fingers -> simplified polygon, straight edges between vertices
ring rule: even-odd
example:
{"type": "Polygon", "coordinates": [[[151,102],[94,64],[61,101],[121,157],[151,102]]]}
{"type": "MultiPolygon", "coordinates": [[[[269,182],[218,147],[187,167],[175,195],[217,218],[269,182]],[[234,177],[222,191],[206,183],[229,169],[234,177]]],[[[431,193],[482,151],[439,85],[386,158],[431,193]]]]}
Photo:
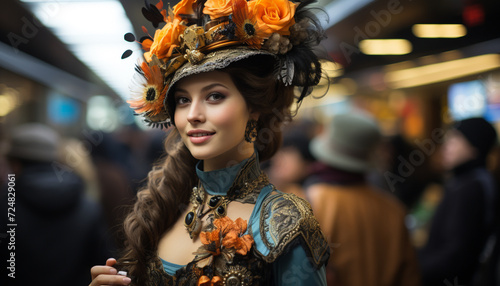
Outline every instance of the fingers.
{"type": "Polygon", "coordinates": [[[92,281],[91,286],[106,285],[128,285],[131,283],[131,279],[118,274],[118,271],[112,267],[116,263],[116,259],[111,258],[106,261],[106,265],[104,266],[101,265],[92,267],[91,271],[92,281]]]}
{"type": "Polygon", "coordinates": [[[106,266],[112,266],[117,263],[116,259],[112,258],[108,258],[110,259],[107,259],[106,264],[106,266]]]}
{"type": "Polygon", "coordinates": [[[95,266],[91,268],[91,272],[92,280],[94,280],[98,275],[103,274],[109,274],[113,275],[117,274],[117,270],[116,269],[112,267],[115,263],[116,265],[116,259],[112,258],[108,258],[106,262],[106,266],[95,266]]]}
{"type": "Polygon", "coordinates": [[[117,270],[115,268],[108,266],[95,266],[91,268],[91,272],[92,280],[96,279],[97,276],[102,275],[115,275],[117,274],[117,270]]]}
{"type": "Polygon", "coordinates": [[[131,283],[131,279],[129,277],[125,277],[120,275],[116,275],[100,274],[102,275],[98,275],[95,279],[93,279],[91,284],[89,284],[93,286],[104,285],[128,285],[131,283]]]}

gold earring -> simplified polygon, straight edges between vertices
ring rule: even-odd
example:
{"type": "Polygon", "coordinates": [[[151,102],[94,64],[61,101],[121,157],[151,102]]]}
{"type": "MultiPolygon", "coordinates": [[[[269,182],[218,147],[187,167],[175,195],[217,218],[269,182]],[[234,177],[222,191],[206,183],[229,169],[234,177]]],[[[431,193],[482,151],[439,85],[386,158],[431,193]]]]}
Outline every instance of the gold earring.
{"type": "Polygon", "coordinates": [[[245,140],[250,143],[256,142],[255,141],[257,137],[257,121],[252,119],[247,122],[245,133],[245,140]]]}

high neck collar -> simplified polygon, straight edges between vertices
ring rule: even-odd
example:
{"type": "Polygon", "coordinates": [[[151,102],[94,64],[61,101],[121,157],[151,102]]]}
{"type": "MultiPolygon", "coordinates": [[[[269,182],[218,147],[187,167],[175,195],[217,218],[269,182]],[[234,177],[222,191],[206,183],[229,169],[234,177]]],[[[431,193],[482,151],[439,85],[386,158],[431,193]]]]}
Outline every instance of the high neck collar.
{"type": "Polygon", "coordinates": [[[242,188],[246,182],[249,182],[256,179],[260,174],[260,168],[258,159],[255,152],[251,157],[246,159],[239,163],[230,167],[209,171],[202,171],[202,161],[198,162],[196,166],[196,172],[198,177],[206,192],[211,195],[227,195],[230,190],[238,190],[242,188]]]}

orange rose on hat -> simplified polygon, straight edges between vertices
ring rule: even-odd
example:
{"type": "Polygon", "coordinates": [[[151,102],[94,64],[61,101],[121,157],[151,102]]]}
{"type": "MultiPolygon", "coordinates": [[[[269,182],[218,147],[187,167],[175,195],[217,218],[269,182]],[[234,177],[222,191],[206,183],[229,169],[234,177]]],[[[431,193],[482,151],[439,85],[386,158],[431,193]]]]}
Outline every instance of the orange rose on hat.
{"type": "Polygon", "coordinates": [[[209,15],[212,20],[232,14],[232,0],[207,0],[204,7],[203,12],[205,14],[209,15]]]}
{"type": "Polygon", "coordinates": [[[195,0],[183,0],[181,1],[173,7],[173,11],[175,16],[177,17],[181,17],[178,15],[189,15],[194,14],[193,8],[193,4],[197,1],[195,0]]]}
{"type": "Polygon", "coordinates": [[[295,22],[294,17],[297,6],[297,4],[287,0],[254,0],[247,3],[249,8],[256,17],[258,28],[262,30],[265,34],[270,35],[273,33],[277,33],[281,35],[290,35],[289,29],[295,22]]]}
{"type": "Polygon", "coordinates": [[[176,18],[172,22],[168,22],[161,30],[156,30],[154,37],[153,43],[152,43],[149,51],[144,54],[146,61],[150,62],[152,55],[156,55],[158,59],[170,57],[172,53],[174,48],[179,46],[179,35],[185,30],[185,26],[179,24],[180,20],[176,18]]]}

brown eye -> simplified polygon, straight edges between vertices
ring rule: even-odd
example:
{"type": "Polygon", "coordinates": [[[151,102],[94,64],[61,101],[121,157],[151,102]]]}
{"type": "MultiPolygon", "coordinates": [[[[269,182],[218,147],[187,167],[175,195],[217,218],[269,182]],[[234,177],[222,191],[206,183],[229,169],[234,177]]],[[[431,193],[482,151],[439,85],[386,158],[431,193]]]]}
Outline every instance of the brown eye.
{"type": "Polygon", "coordinates": [[[208,101],[218,101],[223,99],[226,97],[222,94],[217,92],[216,92],[209,94],[209,96],[207,98],[208,101]]]}
{"type": "Polygon", "coordinates": [[[177,106],[179,105],[183,105],[189,103],[189,99],[185,97],[178,97],[174,99],[176,100],[175,101],[177,106]]]}

